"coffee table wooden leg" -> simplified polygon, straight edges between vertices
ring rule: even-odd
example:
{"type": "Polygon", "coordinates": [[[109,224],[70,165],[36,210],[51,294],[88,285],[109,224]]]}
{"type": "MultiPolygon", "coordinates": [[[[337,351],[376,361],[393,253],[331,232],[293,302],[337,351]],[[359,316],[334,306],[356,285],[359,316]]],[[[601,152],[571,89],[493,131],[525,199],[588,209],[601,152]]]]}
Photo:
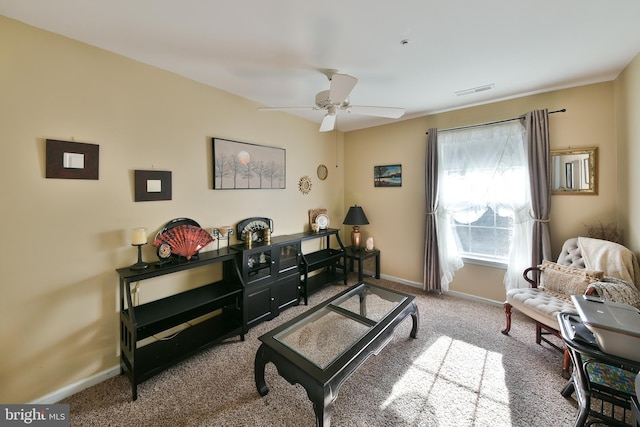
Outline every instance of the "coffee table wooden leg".
{"type": "Polygon", "coordinates": [[[411,314],[413,323],[412,330],[410,334],[411,338],[417,338],[418,327],[419,319],[419,314],[418,310],[417,305],[414,300],[414,302],[412,302],[413,310],[411,314]]]}
{"type": "Polygon", "coordinates": [[[266,347],[262,344],[257,351],[254,363],[254,376],[257,390],[261,396],[265,396],[269,391],[268,387],[265,381],[265,368],[267,361],[264,356],[266,347]]]}
{"type": "Polygon", "coordinates": [[[324,390],[309,390],[307,387],[307,395],[313,403],[314,412],[316,416],[316,427],[328,427],[330,426],[333,404],[337,396],[331,392],[332,386],[327,386],[324,390]]]}

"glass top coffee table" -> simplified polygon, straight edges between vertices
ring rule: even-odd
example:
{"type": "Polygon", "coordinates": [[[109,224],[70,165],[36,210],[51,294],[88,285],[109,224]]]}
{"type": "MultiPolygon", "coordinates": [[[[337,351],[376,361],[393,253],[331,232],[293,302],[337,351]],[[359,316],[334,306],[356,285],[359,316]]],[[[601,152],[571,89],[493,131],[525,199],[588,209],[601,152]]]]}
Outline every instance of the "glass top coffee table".
{"type": "Polygon", "coordinates": [[[261,344],[256,354],[254,375],[258,392],[263,396],[269,391],[264,378],[266,364],[270,362],[276,366],[279,374],[292,384],[298,383],[303,386],[313,404],[318,426],[329,426],[332,406],[341,385],[371,354],[377,354],[391,339],[396,326],[411,314],[413,324],[410,336],[416,339],[418,326],[418,311],[414,296],[363,282],[352,287],[278,327],[260,337],[261,344]]]}

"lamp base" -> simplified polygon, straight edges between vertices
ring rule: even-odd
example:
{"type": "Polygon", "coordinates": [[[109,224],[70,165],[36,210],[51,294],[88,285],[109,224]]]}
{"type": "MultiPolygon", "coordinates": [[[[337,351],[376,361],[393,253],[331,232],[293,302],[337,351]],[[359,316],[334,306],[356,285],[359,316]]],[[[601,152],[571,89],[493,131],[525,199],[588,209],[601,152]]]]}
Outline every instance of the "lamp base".
{"type": "Polygon", "coordinates": [[[149,267],[149,264],[145,262],[139,262],[134,264],[129,267],[132,270],[143,270],[149,267]]]}
{"type": "Polygon", "coordinates": [[[353,248],[357,250],[359,250],[361,245],[362,239],[362,235],[359,229],[359,226],[354,226],[352,231],[351,234],[351,243],[353,248]]]}
{"type": "Polygon", "coordinates": [[[142,261],[141,248],[145,243],[141,244],[132,244],[133,246],[137,246],[138,252],[138,261],[134,264],[129,267],[132,270],[143,270],[149,267],[148,263],[142,261]]]}

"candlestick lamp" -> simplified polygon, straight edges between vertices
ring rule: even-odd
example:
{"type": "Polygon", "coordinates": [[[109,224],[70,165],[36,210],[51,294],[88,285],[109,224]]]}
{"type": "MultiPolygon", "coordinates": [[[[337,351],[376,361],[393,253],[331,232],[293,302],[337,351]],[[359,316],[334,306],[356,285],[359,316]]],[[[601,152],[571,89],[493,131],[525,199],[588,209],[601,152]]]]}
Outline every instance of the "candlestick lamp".
{"type": "Polygon", "coordinates": [[[141,247],[147,244],[147,229],[143,227],[133,229],[132,236],[132,246],[137,246],[138,252],[138,261],[129,268],[135,270],[141,270],[145,269],[149,267],[148,263],[142,261],[141,251],[141,247]]]}
{"type": "Polygon", "coordinates": [[[361,225],[365,225],[370,224],[361,206],[353,205],[355,206],[350,207],[348,212],[343,223],[345,225],[353,225],[353,230],[351,233],[351,243],[354,249],[360,249],[362,239],[359,227],[361,225]]]}

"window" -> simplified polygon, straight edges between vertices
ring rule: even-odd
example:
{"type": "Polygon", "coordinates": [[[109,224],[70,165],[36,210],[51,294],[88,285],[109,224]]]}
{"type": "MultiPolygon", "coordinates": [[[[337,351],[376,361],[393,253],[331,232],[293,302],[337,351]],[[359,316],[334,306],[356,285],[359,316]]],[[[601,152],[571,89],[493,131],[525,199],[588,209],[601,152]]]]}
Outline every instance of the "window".
{"type": "Polygon", "coordinates": [[[459,250],[463,258],[477,260],[498,262],[506,264],[508,259],[510,243],[511,242],[513,223],[513,216],[508,213],[503,216],[498,213],[493,209],[489,207],[481,217],[476,221],[469,223],[457,222],[452,216],[451,221],[451,226],[458,243],[459,250]]]}
{"type": "Polygon", "coordinates": [[[452,131],[443,131],[438,134],[439,202],[438,219],[438,233],[448,239],[448,243],[441,245],[440,256],[452,261],[453,270],[462,266],[462,258],[483,263],[507,265],[522,231],[517,225],[527,221],[530,208],[524,130],[519,121],[452,131]]]}

